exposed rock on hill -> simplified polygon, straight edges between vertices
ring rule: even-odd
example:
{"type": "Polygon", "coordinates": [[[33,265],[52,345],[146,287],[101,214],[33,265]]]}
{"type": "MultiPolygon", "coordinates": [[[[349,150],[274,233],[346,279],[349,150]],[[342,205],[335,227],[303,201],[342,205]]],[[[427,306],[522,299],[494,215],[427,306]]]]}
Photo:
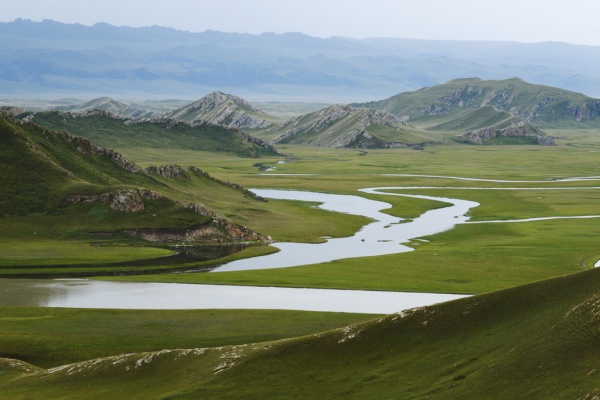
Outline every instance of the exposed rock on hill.
{"type": "Polygon", "coordinates": [[[138,189],[137,191],[132,189],[124,189],[98,195],[69,195],[66,197],[66,201],[71,204],[80,203],[99,202],[108,205],[111,209],[124,212],[137,212],[143,210],[145,206],[144,205],[143,198],[147,198],[155,199],[161,196],[146,189],[138,189]]]}
{"type": "Polygon", "coordinates": [[[551,146],[556,145],[554,139],[535,126],[521,123],[503,129],[491,128],[487,128],[481,129],[463,134],[462,138],[477,144],[484,144],[488,143],[494,139],[503,137],[506,138],[524,138],[528,137],[535,138],[536,143],[540,145],[551,146]]]}
{"type": "Polygon", "coordinates": [[[243,129],[263,129],[272,126],[274,118],[268,115],[245,100],[236,96],[219,92],[213,92],[200,99],[184,107],[168,113],[164,115],[165,117],[183,121],[192,122],[200,120],[209,122],[230,128],[243,129]]]}
{"type": "Polygon", "coordinates": [[[364,108],[360,108],[344,105],[333,105],[313,113],[307,114],[290,120],[276,129],[283,132],[271,142],[275,144],[284,143],[295,143],[334,148],[371,148],[397,147],[429,141],[424,137],[415,137],[409,126],[393,115],[387,112],[364,108]]]}
{"type": "Polygon", "coordinates": [[[560,128],[588,126],[600,126],[600,100],[591,98],[581,94],[553,87],[531,84],[516,78],[497,81],[470,78],[453,80],[443,84],[425,88],[411,92],[402,93],[380,101],[357,104],[357,106],[369,107],[387,111],[405,120],[413,120],[424,117],[431,117],[463,113],[467,110],[490,106],[515,116],[526,122],[535,124],[539,126],[560,128]]]}
{"type": "Polygon", "coordinates": [[[107,156],[111,158],[113,162],[123,169],[133,173],[145,173],[145,171],[120,153],[114,150],[97,146],[85,138],[70,135],[66,132],[59,132],[63,137],[65,141],[75,147],[76,151],[84,155],[94,155],[107,156]]]}
{"type": "Polygon", "coordinates": [[[168,165],[166,166],[150,166],[146,168],[146,172],[150,174],[158,175],[163,176],[169,178],[190,179],[190,177],[186,170],[181,167],[177,165],[168,165]]]}

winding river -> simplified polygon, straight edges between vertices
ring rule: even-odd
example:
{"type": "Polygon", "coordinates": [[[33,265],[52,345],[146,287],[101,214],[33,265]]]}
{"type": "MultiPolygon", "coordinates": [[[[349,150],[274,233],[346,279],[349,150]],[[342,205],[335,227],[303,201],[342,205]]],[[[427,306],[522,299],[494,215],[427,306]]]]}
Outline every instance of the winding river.
{"type": "MultiPolygon", "coordinates": [[[[248,270],[288,267],[320,263],[341,259],[382,255],[412,251],[413,249],[404,245],[413,239],[445,231],[453,228],[456,224],[464,222],[468,219],[465,215],[470,208],[478,206],[476,202],[448,198],[414,195],[401,195],[412,197],[438,201],[449,204],[449,206],[428,211],[410,222],[403,222],[403,218],[393,217],[380,211],[392,207],[389,203],[371,200],[359,196],[280,190],[252,190],[260,196],[275,199],[301,200],[322,203],[318,208],[368,217],[374,220],[352,236],[344,238],[328,239],[326,243],[316,244],[294,243],[276,243],[272,245],[279,248],[279,252],[260,257],[235,261],[216,268],[213,272],[248,270]]],[[[386,188],[373,188],[361,190],[368,193],[377,193],[386,188]]]]}
{"type": "MultiPolygon", "coordinates": [[[[464,297],[460,295],[344,290],[307,289],[175,284],[89,281],[84,279],[66,280],[52,280],[0,279],[0,305],[94,308],[164,309],[200,309],[223,308],[252,309],[279,309],[386,314],[406,309],[464,297]]],[[[218,268],[214,272],[288,267],[326,262],[339,259],[380,255],[404,252],[414,250],[405,245],[416,239],[451,229],[457,224],[470,223],[465,213],[479,204],[471,201],[439,197],[390,193],[385,190],[409,189],[405,187],[381,187],[361,189],[362,192],[427,199],[447,203],[447,207],[427,211],[414,220],[406,221],[380,211],[391,207],[388,203],[366,199],[359,196],[341,195],[283,190],[253,190],[260,196],[278,199],[301,200],[322,203],[318,207],[328,210],[365,216],[374,220],[351,237],[331,239],[321,244],[279,243],[273,244],[281,250],[270,255],[231,262],[218,268]]],[[[534,218],[514,221],[490,221],[486,222],[523,222],[543,219],[566,218],[599,218],[600,216],[534,218]]],[[[581,180],[599,180],[598,176],[587,178],[571,178],[581,180]]]]}

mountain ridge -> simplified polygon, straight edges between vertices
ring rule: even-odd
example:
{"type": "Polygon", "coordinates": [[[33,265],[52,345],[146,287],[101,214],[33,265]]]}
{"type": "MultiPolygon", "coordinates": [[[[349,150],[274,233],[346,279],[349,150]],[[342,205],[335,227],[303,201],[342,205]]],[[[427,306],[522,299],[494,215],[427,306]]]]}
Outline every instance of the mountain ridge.
{"type": "Polygon", "coordinates": [[[72,97],[77,93],[93,94],[97,97],[111,95],[140,97],[173,96],[192,98],[217,90],[236,93],[244,97],[290,99],[308,99],[331,102],[363,101],[390,96],[395,93],[443,83],[462,75],[480,76],[485,79],[503,79],[517,75],[528,81],[600,96],[600,53],[597,48],[557,43],[470,42],[399,39],[385,39],[317,38],[298,33],[250,35],[211,31],[193,33],[158,27],[134,28],[98,24],[91,27],[49,21],[39,22],[21,21],[0,23],[0,49],[4,56],[0,66],[0,89],[6,96],[15,97],[64,94],[72,97]],[[545,60],[543,64],[535,63],[536,58],[545,60]]]}

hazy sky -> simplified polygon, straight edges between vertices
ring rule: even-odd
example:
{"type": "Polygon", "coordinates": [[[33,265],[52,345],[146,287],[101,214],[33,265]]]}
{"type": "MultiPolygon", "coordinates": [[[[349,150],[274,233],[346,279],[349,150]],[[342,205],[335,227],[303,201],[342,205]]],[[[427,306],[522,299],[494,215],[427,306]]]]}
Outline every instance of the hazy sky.
{"type": "Polygon", "coordinates": [[[100,21],[119,26],[144,26],[157,25],[195,32],[210,30],[253,33],[274,32],[300,32],[319,37],[342,36],[358,38],[373,37],[392,37],[434,39],[480,40],[502,40],[526,42],[557,41],[590,45],[600,45],[600,31],[599,27],[600,1],[596,0],[341,0],[17,0],[0,0],[0,22],[7,22],[19,18],[35,20],[50,19],[62,22],[90,25],[100,21]]]}

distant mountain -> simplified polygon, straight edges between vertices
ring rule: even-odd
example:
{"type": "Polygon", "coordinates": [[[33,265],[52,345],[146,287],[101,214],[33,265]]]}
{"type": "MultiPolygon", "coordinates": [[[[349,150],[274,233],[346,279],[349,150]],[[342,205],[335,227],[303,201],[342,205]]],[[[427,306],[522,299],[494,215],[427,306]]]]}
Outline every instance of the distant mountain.
{"type": "Polygon", "coordinates": [[[316,38],[298,33],[253,35],[210,31],[193,33],[158,27],[134,28],[98,24],[91,26],[64,24],[48,20],[40,22],[17,20],[0,24],[0,92],[5,97],[66,97],[113,96],[134,98],[165,97],[194,99],[213,91],[224,91],[252,99],[333,102],[363,101],[391,96],[397,93],[440,84],[461,76],[478,76],[489,81],[518,76],[529,82],[559,87],[600,97],[600,47],[550,43],[529,44],[505,42],[413,40],[407,39],[382,39],[316,38]]]}
{"type": "Polygon", "coordinates": [[[186,106],[165,114],[164,117],[182,121],[192,122],[205,121],[230,128],[241,129],[265,129],[280,121],[276,118],[268,115],[242,98],[232,95],[219,92],[213,92],[186,106]]]}
{"type": "Polygon", "coordinates": [[[431,137],[407,125],[394,116],[388,113],[371,109],[339,105],[335,105],[290,120],[275,129],[281,134],[272,140],[273,144],[289,143],[338,148],[380,148],[403,147],[434,141],[431,137]]]}
{"type": "Polygon", "coordinates": [[[183,122],[171,118],[161,117],[148,120],[134,120],[116,116],[100,110],[93,110],[84,112],[60,112],[56,111],[34,112],[28,112],[20,114],[20,118],[58,130],[63,130],[89,139],[102,146],[111,147],[118,149],[136,147],[178,148],[225,153],[243,157],[258,157],[279,154],[272,146],[237,129],[228,128],[203,121],[183,122]]]}
{"type": "Polygon", "coordinates": [[[411,92],[405,92],[380,101],[355,104],[356,106],[373,108],[391,113],[404,120],[417,124],[421,123],[432,129],[445,129],[449,130],[483,128],[485,119],[489,119],[490,126],[501,124],[500,128],[514,122],[509,115],[537,126],[550,128],[587,127],[600,127],[600,101],[581,94],[553,87],[528,83],[516,78],[498,81],[482,80],[478,78],[452,80],[444,84],[424,88],[411,92]]]}
{"type": "Polygon", "coordinates": [[[99,110],[106,111],[107,113],[121,117],[126,117],[135,119],[144,118],[151,118],[159,116],[161,114],[156,112],[132,107],[125,103],[109,97],[103,97],[91,100],[82,104],[67,106],[52,107],[51,110],[66,111],[73,111],[71,112],[82,111],[99,110]]]}

